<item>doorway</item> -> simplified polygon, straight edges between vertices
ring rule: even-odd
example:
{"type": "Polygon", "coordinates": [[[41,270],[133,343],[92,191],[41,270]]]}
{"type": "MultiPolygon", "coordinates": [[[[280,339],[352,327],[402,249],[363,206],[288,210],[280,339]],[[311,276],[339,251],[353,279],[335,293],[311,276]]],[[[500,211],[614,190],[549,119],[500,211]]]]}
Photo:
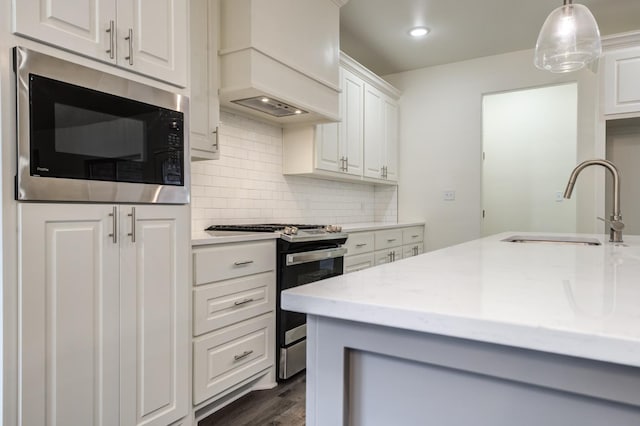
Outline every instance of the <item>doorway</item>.
{"type": "Polygon", "coordinates": [[[508,231],[555,232],[576,232],[576,211],[575,196],[570,200],[562,199],[569,172],[576,165],[577,135],[577,82],[485,95],[482,102],[482,145],[483,149],[482,172],[482,236],[508,231]]]}

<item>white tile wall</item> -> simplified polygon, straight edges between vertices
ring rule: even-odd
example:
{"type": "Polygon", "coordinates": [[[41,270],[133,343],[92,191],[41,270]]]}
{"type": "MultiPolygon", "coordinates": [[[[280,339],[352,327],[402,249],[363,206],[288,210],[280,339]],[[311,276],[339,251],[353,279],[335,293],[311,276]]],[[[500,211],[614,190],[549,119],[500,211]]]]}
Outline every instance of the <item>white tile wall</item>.
{"type": "Polygon", "coordinates": [[[221,151],[220,160],[192,162],[192,226],[195,231],[213,224],[283,222],[298,223],[330,223],[341,224],[377,221],[397,222],[397,187],[376,186],[369,184],[349,183],[294,176],[283,176],[282,171],[282,131],[280,127],[224,111],[221,115],[220,139],[221,151]]]}

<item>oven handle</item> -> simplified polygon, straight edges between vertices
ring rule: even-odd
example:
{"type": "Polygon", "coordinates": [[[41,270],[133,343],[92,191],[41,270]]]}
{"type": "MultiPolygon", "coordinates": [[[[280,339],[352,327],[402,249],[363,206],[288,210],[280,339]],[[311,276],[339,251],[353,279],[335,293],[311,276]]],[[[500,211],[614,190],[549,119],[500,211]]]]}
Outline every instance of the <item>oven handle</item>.
{"type": "Polygon", "coordinates": [[[286,256],[286,266],[291,266],[299,264],[306,263],[328,259],[340,257],[344,256],[347,252],[346,248],[338,247],[340,248],[334,248],[312,251],[288,254],[286,256]]]}

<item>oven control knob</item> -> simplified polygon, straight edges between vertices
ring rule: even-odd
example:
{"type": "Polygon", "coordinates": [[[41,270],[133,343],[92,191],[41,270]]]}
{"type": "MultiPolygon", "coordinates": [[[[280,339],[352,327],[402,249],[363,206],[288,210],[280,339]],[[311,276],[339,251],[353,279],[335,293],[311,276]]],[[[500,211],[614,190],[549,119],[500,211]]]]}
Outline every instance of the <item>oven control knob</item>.
{"type": "Polygon", "coordinates": [[[342,227],[340,226],[335,226],[336,230],[336,232],[342,232],[342,227]]]}
{"type": "Polygon", "coordinates": [[[284,229],[284,234],[289,235],[296,235],[298,232],[298,228],[294,226],[286,226],[284,229]]]}

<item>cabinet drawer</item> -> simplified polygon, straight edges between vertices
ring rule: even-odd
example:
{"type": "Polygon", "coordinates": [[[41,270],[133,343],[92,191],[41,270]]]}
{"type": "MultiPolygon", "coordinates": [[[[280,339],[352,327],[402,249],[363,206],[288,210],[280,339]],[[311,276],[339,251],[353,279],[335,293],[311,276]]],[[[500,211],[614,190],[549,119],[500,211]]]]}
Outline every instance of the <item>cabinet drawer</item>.
{"type": "Polygon", "coordinates": [[[374,258],[375,265],[379,265],[402,259],[402,251],[401,247],[397,247],[397,248],[382,250],[375,252],[375,260],[374,258]]]}
{"type": "Polygon", "coordinates": [[[219,329],[275,309],[275,272],[267,272],[254,275],[220,282],[204,286],[197,287],[193,290],[194,336],[219,329]]]}
{"type": "Polygon", "coordinates": [[[274,362],[274,351],[268,349],[274,346],[269,344],[274,341],[274,315],[269,313],[194,339],[193,358],[194,356],[193,384],[194,404],[198,404],[211,397],[272,366],[274,362]]]}
{"type": "Polygon", "coordinates": [[[424,251],[424,247],[423,243],[415,243],[417,244],[412,244],[403,246],[403,258],[406,258],[418,255],[423,253],[424,251]]]}
{"type": "Polygon", "coordinates": [[[424,226],[418,226],[416,227],[404,228],[402,232],[404,233],[402,238],[403,244],[409,244],[421,242],[424,240],[424,226]]]}
{"type": "Polygon", "coordinates": [[[402,229],[390,229],[392,230],[375,231],[375,249],[378,250],[394,247],[400,246],[403,244],[402,240],[403,236],[402,229]]]}
{"type": "Polygon", "coordinates": [[[264,242],[246,243],[214,246],[195,250],[193,254],[194,284],[198,285],[274,270],[276,257],[275,242],[270,240],[264,242]]]}
{"type": "Polygon", "coordinates": [[[344,273],[354,272],[360,270],[366,269],[374,266],[375,262],[375,256],[373,252],[353,256],[349,256],[344,258],[344,273]]]}
{"type": "Polygon", "coordinates": [[[370,252],[374,251],[374,232],[360,232],[358,233],[350,233],[344,247],[347,248],[347,257],[353,255],[370,252]]]}

